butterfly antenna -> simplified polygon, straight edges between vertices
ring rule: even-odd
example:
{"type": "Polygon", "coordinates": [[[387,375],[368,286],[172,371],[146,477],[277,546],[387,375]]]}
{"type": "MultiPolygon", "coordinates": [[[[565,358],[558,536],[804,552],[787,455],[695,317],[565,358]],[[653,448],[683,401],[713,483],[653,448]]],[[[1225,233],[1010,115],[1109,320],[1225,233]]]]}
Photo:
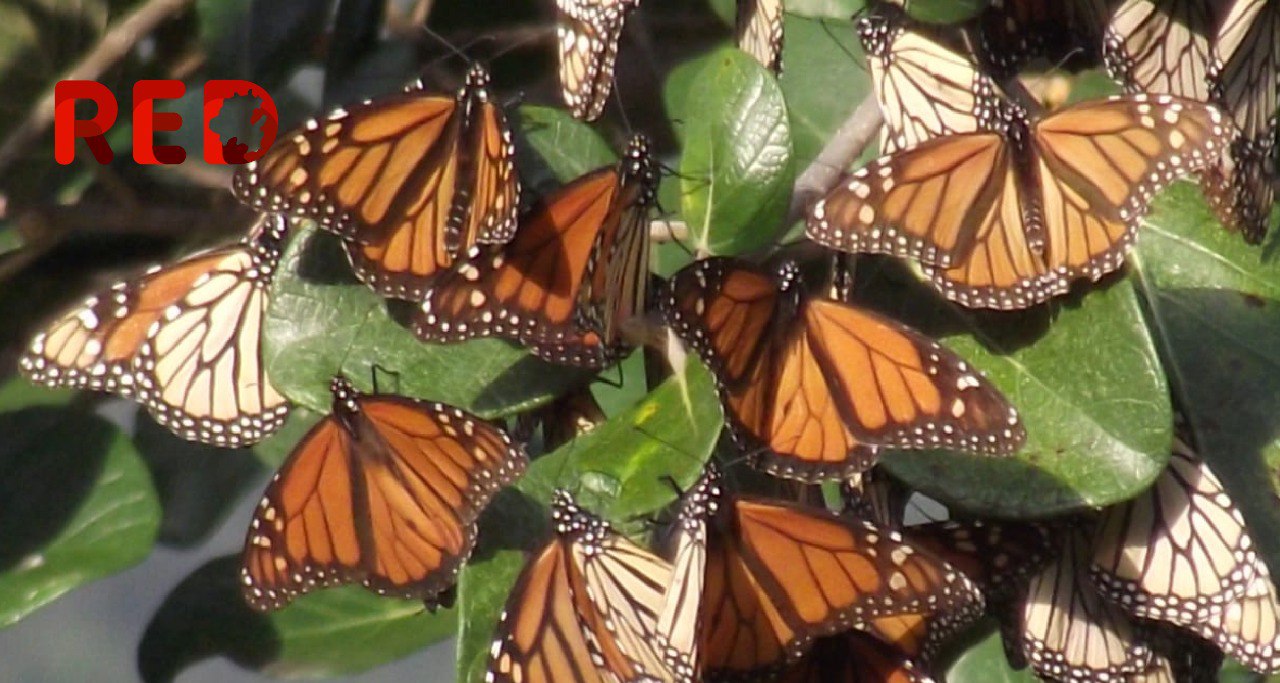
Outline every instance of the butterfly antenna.
{"type": "Polygon", "coordinates": [[[659,223],[666,228],[667,237],[666,241],[677,244],[685,254],[691,257],[695,256],[694,251],[685,243],[684,239],[687,239],[689,231],[687,223],[680,221],[674,221],[667,219],[660,219],[651,223],[651,226],[659,223]],[[677,230],[678,226],[682,230],[677,230]],[[684,236],[681,236],[681,231],[684,236]]]}
{"type": "MultiPolygon", "coordinates": [[[[424,22],[420,28],[426,35],[430,37],[447,50],[464,61],[465,63],[470,64],[475,61],[443,36],[432,29],[424,22]]],[[[469,42],[467,47],[473,45],[483,38],[477,38],[469,42]]]]}

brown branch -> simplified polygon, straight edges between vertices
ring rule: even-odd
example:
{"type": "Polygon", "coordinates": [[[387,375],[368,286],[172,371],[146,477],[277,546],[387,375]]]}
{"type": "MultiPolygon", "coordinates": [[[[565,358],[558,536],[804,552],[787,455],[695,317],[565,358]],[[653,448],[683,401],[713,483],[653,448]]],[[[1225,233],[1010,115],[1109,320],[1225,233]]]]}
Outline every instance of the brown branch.
{"type": "Polygon", "coordinates": [[[841,176],[860,155],[876,136],[883,119],[874,97],[869,95],[847,118],[818,155],[796,180],[786,223],[790,224],[802,218],[813,204],[833,188],[841,176]]]}
{"type": "MultiPolygon", "coordinates": [[[[109,28],[97,45],[77,64],[60,76],[59,80],[98,80],[110,68],[126,56],[141,39],[150,33],[162,22],[191,4],[194,0],[150,0],[109,28]]],[[[0,173],[20,158],[32,144],[38,141],[52,123],[54,114],[54,91],[52,85],[0,147],[0,173]]]]}

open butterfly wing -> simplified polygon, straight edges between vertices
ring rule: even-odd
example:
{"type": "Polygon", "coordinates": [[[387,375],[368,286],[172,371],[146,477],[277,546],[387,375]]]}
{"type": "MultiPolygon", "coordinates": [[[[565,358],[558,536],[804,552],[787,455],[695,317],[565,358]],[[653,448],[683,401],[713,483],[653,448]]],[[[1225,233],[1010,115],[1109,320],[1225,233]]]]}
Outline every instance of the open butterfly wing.
{"type": "Polygon", "coordinates": [[[822,246],[852,253],[880,253],[916,259],[925,264],[946,268],[956,265],[968,255],[988,222],[992,204],[1000,198],[1004,186],[1000,181],[1010,169],[1010,154],[1003,137],[995,133],[969,133],[928,140],[910,149],[879,158],[856,171],[813,207],[807,221],[807,235],[822,246]]]}
{"type": "Polygon", "coordinates": [[[1181,175],[1201,170],[1214,161],[1226,144],[1228,130],[1220,111],[1212,106],[1168,96],[1149,96],[1139,94],[1072,106],[1050,115],[1032,126],[1039,157],[1045,233],[1045,258],[1050,268],[1067,280],[1085,276],[1095,280],[1121,265],[1126,248],[1132,243],[1152,196],[1181,175]]]}
{"type": "Polygon", "coordinates": [[[528,459],[502,431],[456,408],[390,395],[361,396],[343,380],[334,381],[335,410],[301,440],[270,484],[255,514],[246,543],[242,576],[245,595],[252,606],[264,610],[277,608],[315,587],[359,581],[378,593],[430,600],[452,585],[458,568],[470,553],[475,540],[475,521],[496,490],[522,473],[528,459]]]}
{"type": "Polygon", "coordinates": [[[19,363],[22,373],[33,382],[47,386],[111,392],[131,399],[136,393],[133,362],[153,323],[160,319],[168,308],[186,295],[195,282],[235,255],[243,252],[243,245],[196,254],[166,268],[154,266],[137,280],[118,283],[110,289],[92,296],[57,319],[35,336],[19,363]]]}
{"type": "Polygon", "coordinates": [[[515,149],[509,127],[501,108],[489,100],[488,90],[476,90],[469,104],[474,113],[461,149],[463,167],[469,169],[469,186],[464,188],[469,211],[455,213],[456,231],[461,239],[454,247],[453,253],[464,251],[473,243],[490,244],[505,244],[515,235],[520,198],[520,185],[515,165],[515,149]]]}
{"type": "Polygon", "coordinates": [[[735,30],[736,41],[739,48],[753,57],[764,67],[779,74],[782,69],[782,53],[784,34],[784,0],[737,0],[735,30]]]}
{"type": "MultiPolygon", "coordinates": [[[[222,258],[212,263],[192,281],[186,280],[193,272],[184,271],[176,277],[190,286],[153,321],[134,362],[138,399],[158,422],[184,438],[229,448],[250,445],[279,429],[288,413],[289,403],[272,385],[263,362],[261,333],[269,290],[288,225],[286,218],[272,213],[245,242],[244,248],[225,251],[222,258]]],[[[165,270],[152,277],[161,278],[165,270]]]]}

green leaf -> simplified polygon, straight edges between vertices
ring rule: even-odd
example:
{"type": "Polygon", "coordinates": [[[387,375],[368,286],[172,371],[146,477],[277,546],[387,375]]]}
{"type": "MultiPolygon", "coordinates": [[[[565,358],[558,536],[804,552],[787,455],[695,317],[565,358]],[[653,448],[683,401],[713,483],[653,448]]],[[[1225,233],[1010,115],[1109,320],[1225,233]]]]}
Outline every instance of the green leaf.
{"type": "Polygon", "coordinates": [[[907,11],[914,18],[921,21],[938,24],[954,24],[962,22],[974,17],[982,10],[986,3],[982,0],[907,0],[907,11]]]}
{"type": "Polygon", "coordinates": [[[1004,651],[999,631],[990,634],[958,656],[947,672],[945,680],[951,683],[1037,683],[1040,679],[1034,675],[1029,667],[1022,670],[1015,670],[1010,667],[1004,651]]]}
{"type": "Polygon", "coordinates": [[[101,418],[73,410],[37,407],[0,414],[0,433],[7,435],[0,447],[0,538],[6,539],[0,549],[0,626],[11,624],[75,588],[130,567],[145,558],[155,541],[161,511],[145,467],[123,433],[101,418]]]}
{"type": "Polygon", "coordinates": [[[692,486],[714,447],[724,422],[710,374],[692,359],[682,372],[672,377],[631,408],[553,452],[534,460],[525,476],[508,492],[494,500],[481,523],[482,546],[464,569],[459,584],[459,603],[463,613],[458,647],[459,680],[481,681],[494,626],[523,563],[523,554],[513,549],[530,550],[541,537],[547,514],[545,507],[555,487],[569,489],[584,507],[612,521],[622,532],[642,530],[640,518],[674,501],[676,493],[664,478],[671,477],[682,487],[692,486]]]}
{"type": "Polygon", "coordinates": [[[552,184],[556,181],[565,182],[594,169],[615,163],[618,157],[604,139],[591,127],[575,118],[563,109],[530,105],[518,107],[515,119],[516,131],[522,144],[517,145],[517,162],[522,181],[531,188],[552,184]]]}
{"type": "Polygon", "coordinates": [[[133,442],[148,468],[155,483],[163,513],[159,534],[160,543],[179,546],[192,546],[206,538],[226,516],[249,484],[260,478],[262,467],[249,449],[225,449],[181,439],[141,413],[137,421],[133,442]]]}
{"type": "Polygon", "coordinates": [[[380,389],[456,405],[490,418],[516,413],[546,402],[587,376],[582,372],[544,362],[516,346],[498,339],[484,339],[453,345],[423,344],[399,320],[407,319],[411,305],[406,302],[388,302],[354,279],[336,238],[307,228],[294,238],[282,258],[263,332],[266,364],[274,385],[289,399],[316,412],[328,414],[331,402],[328,386],[334,373],[343,372],[361,389],[370,390],[374,365],[388,372],[379,372],[380,389]]]}
{"type": "Polygon", "coordinates": [[[52,389],[32,384],[23,377],[16,375],[11,377],[0,386],[0,411],[7,411],[23,408],[44,405],[50,406],[67,404],[77,395],[76,391],[65,388],[52,389]]]}
{"type": "Polygon", "coordinates": [[[865,7],[865,2],[861,0],[787,0],[786,5],[787,12],[806,17],[846,20],[865,7]]]}
{"type": "Polygon", "coordinates": [[[138,650],[138,664],[142,679],[148,683],[171,682],[183,669],[211,656],[224,656],[249,669],[284,678],[313,678],[352,675],[406,656],[449,636],[457,626],[454,609],[428,613],[420,602],[380,597],[356,585],[327,589],[301,597],[290,606],[267,615],[251,611],[242,598],[238,579],[239,557],[221,557],[206,564],[184,579],[167,597],[146,628],[138,650]]]}
{"type": "Polygon", "coordinates": [[[1136,251],[1129,257],[1151,329],[1156,336],[1177,405],[1186,418],[1195,446],[1218,476],[1249,522],[1251,534],[1273,567],[1280,563],[1280,500],[1276,496],[1280,446],[1280,348],[1274,341],[1280,338],[1280,263],[1266,257],[1263,250],[1245,245],[1238,235],[1227,233],[1217,223],[1194,185],[1182,182],[1161,194],[1141,233],[1136,251]]]}
{"type": "Polygon", "coordinates": [[[870,92],[870,82],[862,49],[851,20],[817,20],[788,15],[785,22],[784,75],[779,79],[786,101],[797,168],[804,168],[809,165],[840,126],[870,92]]]}
{"type": "Polygon", "coordinates": [[[889,469],[915,487],[945,503],[976,512],[1005,516],[1043,516],[1125,500],[1148,486],[1166,463],[1171,441],[1172,416],[1165,377],[1131,283],[1113,278],[1104,285],[1019,313],[977,312],[946,304],[917,281],[894,280],[886,266],[874,287],[860,293],[860,299],[938,338],[986,374],[1018,409],[1029,435],[1024,449],[1010,458],[993,458],[946,452],[894,452],[884,459],[889,469]]]}
{"type": "Polygon", "coordinates": [[[683,194],[681,211],[696,247],[714,254],[735,254],[760,248],[774,241],[786,212],[795,172],[786,106],[775,77],[752,58],[735,48],[722,48],[699,60],[704,64],[694,78],[684,107],[683,152],[679,167],[683,194]]]}

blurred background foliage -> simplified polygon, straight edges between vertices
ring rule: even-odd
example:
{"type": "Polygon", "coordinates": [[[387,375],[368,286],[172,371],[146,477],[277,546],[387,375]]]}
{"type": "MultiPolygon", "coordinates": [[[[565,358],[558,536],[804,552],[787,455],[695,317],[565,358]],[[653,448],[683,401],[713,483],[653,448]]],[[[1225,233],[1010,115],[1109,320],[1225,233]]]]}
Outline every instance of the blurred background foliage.
{"type": "MultiPolygon", "coordinates": [[[[520,144],[520,170],[531,195],[612,160],[631,130],[651,134],[665,167],[660,194],[664,217],[686,222],[692,243],[718,255],[753,252],[794,234],[791,185],[868,93],[867,73],[850,20],[860,0],[788,0],[784,75],[778,80],[730,45],[733,0],[645,0],[624,33],[614,101],[601,122],[586,127],[558,108],[553,0],[4,0],[0,13],[0,314],[0,567],[0,658],[15,680],[231,680],[237,676],[342,677],[364,680],[479,679],[493,624],[555,486],[573,487],[583,503],[633,532],[675,496],[663,476],[688,486],[717,445],[721,417],[710,379],[697,363],[651,387],[639,352],[592,389],[611,419],[602,427],[537,459],[522,482],[500,497],[482,523],[481,546],[460,579],[458,606],[430,615],[417,604],[377,598],[357,588],[323,591],[265,618],[244,607],[234,578],[245,525],[262,484],[309,425],[328,407],[327,378],[341,369],[367,389],[371,364],[394,369],[402,393],[455,403],[496,419],[541,405],[590,377],[543,364],[501,341],[428,348],[411,339],[391,308],[352,279],[329,236],[307,230],[295,236],[284,259],[265,333],[269,367],[281,390],[298,406],[285,430],[251,450],[226,451],[179,441],[122,402],[31,387],[14,375],[16,357],[39,325],[65,306],[155,260],[236,238],[253,218],[228,193],[230,168],[205,165],[199,152],[200,84],[209,79],[246,79],[265,87],[279,108],[281,132],[338,104],[393,91],[417,76],[444,91],[458,86],[468,58],[488,62],[520,144]],[[123,106],[110,138],[116,160],[101,167],[83,151],[69,167],[53,162],[51,130],[29,127],[54,81],[92,65],[123,106]],[[157,141],[186,147],[189,160],[179,166],[139,166],[130,159],[130,84],[146,77],[185,80],[188,95],[168,105],[187,125],[157,141]],[[113,27],[159,6],[161,20],[118,59],[94,61],[113,27]],[[206,663],[211,656],[227,658],[250,672],[206,663]],[[457,633],[456,645],[426,648],[457,633]],[[425,651],[391,669],[376,667],[425,651]]],[[[1019,406],[1031,435],[1024,453],[1004,462],[937,453],[895,454],[886,460],[893,473],[950,505],[997,516],[1040,517],[1126,499],[1147,486],[1166,462],[1176,406],[1243,510],[1268,558],[1280,552],[1280,500],[1275,495],[1280,403],[1280,265],[1216,227],[1196,189],[1184,183],[1162,194],[1125,272],[1047,306],[1016,314],[965,313],[943,303],[899,264],[878,257],[860,260],[856,299],[922,328],[970,358],[1019,406]]],[[[957,659],[950,681],[1030,680],[1009,668],[989,635],[957,659]]],[[[1071,100],[1111,91],[1105,77],[1049,78],[1039,92],[1065,87],[1071,100]]],[[[977,1],[918,3],[922,18],[953,22],[971,15],[977,1]]],[[[668,275],[690,259],[678,245],[656,245],[655,271],[668,275]]]]}

